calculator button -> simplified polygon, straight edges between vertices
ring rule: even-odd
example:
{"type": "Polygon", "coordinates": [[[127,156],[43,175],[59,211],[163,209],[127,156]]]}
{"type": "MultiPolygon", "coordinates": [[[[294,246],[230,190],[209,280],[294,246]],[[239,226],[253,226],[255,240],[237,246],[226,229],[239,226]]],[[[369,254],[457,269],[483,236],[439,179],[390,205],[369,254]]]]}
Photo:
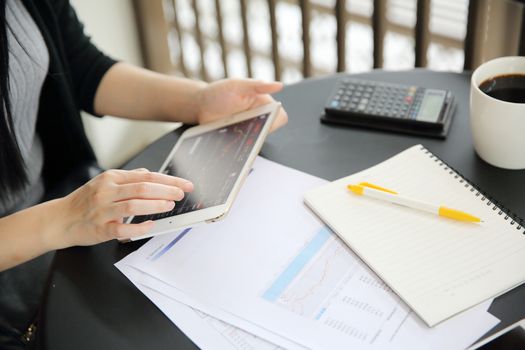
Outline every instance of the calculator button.
{"type": "Polygon", "coordinates": [[[339,102],[337,101],[332,101],[330,105],[331,105],[331,107],[337,108],[339,106],[339,102]]]}

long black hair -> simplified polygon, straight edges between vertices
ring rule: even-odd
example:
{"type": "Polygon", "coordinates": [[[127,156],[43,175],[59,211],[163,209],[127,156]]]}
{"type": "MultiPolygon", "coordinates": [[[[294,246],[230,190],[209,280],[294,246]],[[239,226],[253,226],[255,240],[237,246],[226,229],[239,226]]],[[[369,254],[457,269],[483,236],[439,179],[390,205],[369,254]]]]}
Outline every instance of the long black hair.
{"type": "Polygon", "coordinates": [[[11,112],[11,102],[9,96],[9,51],[7,31],[8,25],[6,21],[6,4],[5,0],[1,0],[0,3],[0,199],[4,199],[9,198],[11,194],[23,188],[27,184],[28,179],[25,165],[15,133],[13,119],[11,112]]]}

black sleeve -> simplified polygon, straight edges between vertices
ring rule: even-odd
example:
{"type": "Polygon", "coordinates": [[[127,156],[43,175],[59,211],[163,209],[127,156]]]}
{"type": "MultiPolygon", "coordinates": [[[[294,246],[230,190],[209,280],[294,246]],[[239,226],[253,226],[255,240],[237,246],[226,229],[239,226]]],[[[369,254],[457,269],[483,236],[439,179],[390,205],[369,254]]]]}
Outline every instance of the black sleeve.
{"type": "Polygon", "coordinates": [[[116,61],[104,54],[93,44],[88,36],[84,34],[84,28],[68,0],[50,0],[57,19],[64,49],[70,70],[74,89],[75,98],[78,106],[83,110],[89,113],[96,115],[94,111],[94,100],[96,91],[103,76],[116,61]]]}

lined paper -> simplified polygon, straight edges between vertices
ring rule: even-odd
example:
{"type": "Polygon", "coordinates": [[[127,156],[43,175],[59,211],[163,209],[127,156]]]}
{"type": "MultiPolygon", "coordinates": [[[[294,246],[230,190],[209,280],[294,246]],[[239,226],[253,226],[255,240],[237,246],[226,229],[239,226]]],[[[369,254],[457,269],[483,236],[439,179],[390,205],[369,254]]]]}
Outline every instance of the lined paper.
{"type": "Polygon", "coordinates": [[[525,281],[525,236],[517,224],[511,225],[511,219],[468,183],[419,144],[369,169],[338,180],[307,192],[304,197],[306,204],[364,260],[430,327],[483,301],[501,294],[525,281]],[[484,222],[477,224],[457,221],[363,196],[357,196],[346,189],[347,185],[366,181],[393,190],[402,195],[465,211],[481,218],[484,222]]]}

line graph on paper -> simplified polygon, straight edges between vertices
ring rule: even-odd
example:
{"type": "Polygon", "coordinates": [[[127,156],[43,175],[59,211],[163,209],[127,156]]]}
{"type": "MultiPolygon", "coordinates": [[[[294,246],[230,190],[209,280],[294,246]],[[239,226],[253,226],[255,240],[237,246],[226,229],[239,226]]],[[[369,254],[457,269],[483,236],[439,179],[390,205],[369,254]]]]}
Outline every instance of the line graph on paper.
{"type": "Polygon", "coordinates": [[[398,304],[393,302],[396,297],[385,284],[360,263],[345,244],[327,229],[323,228],[312,237],[277,275],[275,279],[269,283],[269,287],[261,294],[262,298],[301,316],[320,322],[324,326],[345,334],[352,338],[372,343],[382,331],[386,320],[397,319],[401,320],[406,311],[398,309],[398,304]]]}
{"type": "Polygon", "coordinates": [[[345,252],[345,248],[339,244],[337,240],[330,240],[326,245],[317,258],[316,263],[308,266],[302,274],[301,278],[297,278],[278,298],[278,303],[285,307],[291,311],[305,316],[314,314],[318,308],[327,298],[333,291],[341,281],[344,276],[343,271],[346,272],[344,267],[348,265],[345,252]]]}

